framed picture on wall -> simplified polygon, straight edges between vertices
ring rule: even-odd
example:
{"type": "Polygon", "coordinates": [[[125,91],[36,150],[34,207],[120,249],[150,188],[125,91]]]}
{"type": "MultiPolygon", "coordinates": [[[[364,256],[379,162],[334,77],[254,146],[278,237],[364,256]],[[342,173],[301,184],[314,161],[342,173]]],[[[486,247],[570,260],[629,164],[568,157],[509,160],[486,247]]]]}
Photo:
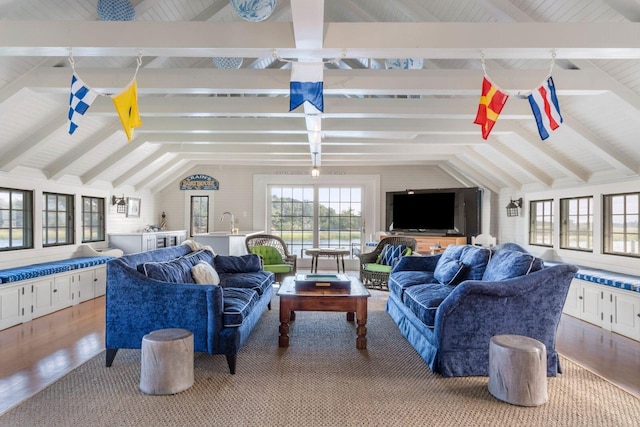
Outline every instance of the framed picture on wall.
{"type": "Polygon", "coordinates": [[[140,211],[141,199],[139,198],[127,198],[127,217],[140,217],[140,211]]]}

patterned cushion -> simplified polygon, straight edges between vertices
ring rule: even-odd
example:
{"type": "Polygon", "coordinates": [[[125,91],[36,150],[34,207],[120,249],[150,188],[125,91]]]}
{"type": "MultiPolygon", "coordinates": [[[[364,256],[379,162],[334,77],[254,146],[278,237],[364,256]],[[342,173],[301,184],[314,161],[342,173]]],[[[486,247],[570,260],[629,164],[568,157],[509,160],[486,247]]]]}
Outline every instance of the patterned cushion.
{"type": "Polygon", "coordinates": [[[403,245],[395,245],[385,244],[380,256],[380,260],[379,264],[391,266],[394,266],[405,253],[407,246],[403,245]]]}
{"type": "Polygon", "coordinates": [[[543,261],[530,254],[517,251],[503,249],[495,253],[489,263],[484,273],[482,280],[489,281],[500,281],[525,275],[543,268],[543,261]]]}
{"type": "Polygon", "coordinates": [[[213,267],[207,261],[201,261],[191,268],[191,273],[194,280],[196,284],[214,284],[216,285],[220,283],[220,279],[219,276],[213,267]]]}
{"type": "Polygon", "coordinates": [[[4,270],[0,270],[0,283],[7,283],[39,277],[73,270],[83,268],[104,264],[114,258],[109,256],[92,256],[90,257],[81,257],[35,264],[18,267],[10,268],[4,270]]]}

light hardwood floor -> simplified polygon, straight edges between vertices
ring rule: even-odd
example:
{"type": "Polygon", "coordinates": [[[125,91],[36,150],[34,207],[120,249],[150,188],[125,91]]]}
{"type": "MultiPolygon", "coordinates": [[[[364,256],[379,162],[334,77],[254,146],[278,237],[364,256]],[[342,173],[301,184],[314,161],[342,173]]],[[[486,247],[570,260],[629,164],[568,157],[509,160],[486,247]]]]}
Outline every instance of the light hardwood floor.
{"type": "MultiPolygon", "coordinates": [[[[5,330],[0,332],[0,414],[44,388],[51,383],[103,351],[104,339],[105,297],[100,297],[5,330]]],[[[557,348],[559,352],[599,375],[640,397],[640,343],[602,329],[568,316],[562,316],[557,338],[557,348]]]]}

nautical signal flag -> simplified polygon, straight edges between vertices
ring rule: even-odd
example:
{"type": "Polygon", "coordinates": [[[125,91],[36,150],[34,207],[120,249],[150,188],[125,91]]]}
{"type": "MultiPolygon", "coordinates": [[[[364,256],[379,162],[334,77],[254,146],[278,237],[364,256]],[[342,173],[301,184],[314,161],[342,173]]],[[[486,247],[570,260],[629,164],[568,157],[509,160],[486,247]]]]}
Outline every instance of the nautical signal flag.
{"type": "Polygon", "coordinates": [[[131,141],[134,128],[142,126],[137,103],[137,83],[135,79],[121,92],[112,96],[112,99],[126,135],[129,142],[131,141]]]}
{"type": "Polygon", "coordinates": [[[69,130],[69,134],[73,134],[78,127],[78,122],[88,109],[99,94],[98,92],[90,88],[74,73],[71,80],[71,86],[69,106],[68,117],[70,123],[69,130]]]}
{"type": "Polygon", "coordinates": [[[535,118],[540,136],[543,141],[550,136],[550,132],[558,128],[563,121],[560,110],[553,79],[550,76],[540,87],[532,91],[528,98],[530,104],[535,118]]]}
{"type": "Polygon", "coordinates": [[[324,108],[323,99],[323,73],[324,63],[310,63],[292,62],[292,69],[290,83],[290,112],[306,101],[313,105],[318,111],[323,112],[324,108]]]}
{"type": "Polygon", "coordinates": [[[483,139],[487,139],[502,109],[508,98],[507,94],[501,91],[485,77],[483,79],[482,88],[482,92],[476,117],[473,123],[481,125],[481,130],[483,139]]]}

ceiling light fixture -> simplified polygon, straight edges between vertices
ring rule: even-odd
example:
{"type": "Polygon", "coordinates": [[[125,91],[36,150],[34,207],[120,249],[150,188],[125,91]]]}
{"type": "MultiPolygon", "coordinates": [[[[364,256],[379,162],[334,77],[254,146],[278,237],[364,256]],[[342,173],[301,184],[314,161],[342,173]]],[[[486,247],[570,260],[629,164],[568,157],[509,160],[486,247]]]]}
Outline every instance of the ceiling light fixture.
{"type": "Polygon", "coordinates": [[[319,168],[317,166],[316,160],[317,152],[313,152],[313,166],[311,172],[311,177],[314,178],[319,178],[320,174],[319,168]]]}

